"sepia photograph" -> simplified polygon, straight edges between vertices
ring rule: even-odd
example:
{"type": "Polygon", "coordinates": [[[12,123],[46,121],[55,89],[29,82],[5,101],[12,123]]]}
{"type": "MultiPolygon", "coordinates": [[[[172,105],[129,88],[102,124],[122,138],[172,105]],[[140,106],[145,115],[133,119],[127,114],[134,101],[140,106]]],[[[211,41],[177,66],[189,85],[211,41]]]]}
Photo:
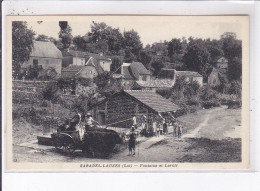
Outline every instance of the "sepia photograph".
{"type": "Polygon", "coordinates": [[[11,170],[112,170],[185,169],[249,169],[249,16],[103,16],[7,16],[7,92],[8,106],[6,139],[7,143],[7,168],[11,170]]]}

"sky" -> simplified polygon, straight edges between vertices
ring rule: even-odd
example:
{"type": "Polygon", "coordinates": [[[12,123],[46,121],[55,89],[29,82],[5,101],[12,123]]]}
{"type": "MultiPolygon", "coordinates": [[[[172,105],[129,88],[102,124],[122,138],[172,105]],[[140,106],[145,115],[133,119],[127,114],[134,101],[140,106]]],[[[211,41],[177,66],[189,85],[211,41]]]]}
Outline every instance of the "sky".
{"type": "MultiPolygon", "coordinates": [[[[238,40],[242,38],[241,21],[246,18],[236,16],[223,16],[219,17],[213,16],[185,16],[116,16],[85,16],[78,18],[75,17],[71,18],[67,17],[62,19],[62,22],[66,20],[71,27],[73,36],[79,35],[83,35],[90,31],[90,26],[92,21],[99,22],[104,22],[108,25],[114,28],[119,28],[121,32],[133,29],[139,33],[142,43],[145,45],[166,40],[167,42],[173,38],[180,38],[184,37],[188,39],[191,36],[195,38],[204,38],[219,39],[224,32],[236,32],[238,40]]],[[[59,39],[58,38],[59,26],[58,21],[59,23],[58,17],[54,17],[56,18],[40,19],[44,22],[38,23],[36,19],[27,21],[29,27],[35,31],[37,35],[42,34],[59,39]]]]}

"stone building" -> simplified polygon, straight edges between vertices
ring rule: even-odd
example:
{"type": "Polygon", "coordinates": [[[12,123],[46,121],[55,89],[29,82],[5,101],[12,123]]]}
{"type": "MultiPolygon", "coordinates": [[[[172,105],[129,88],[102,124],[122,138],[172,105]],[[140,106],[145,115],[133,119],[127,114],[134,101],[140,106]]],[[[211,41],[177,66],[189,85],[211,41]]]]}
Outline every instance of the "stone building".
{"type": "Polygon", "coordinates": [[[37,67],[37,68],[46,70],[50,68],[54,68],[58,75],[59,74],[60,75],[61,74],[62,66],[62,59],[63,57],[61,52],[52,42],[40,41],[33,41],[33,48],[28,61],[24,63],[23,62],[22,68],[37,67]]]}

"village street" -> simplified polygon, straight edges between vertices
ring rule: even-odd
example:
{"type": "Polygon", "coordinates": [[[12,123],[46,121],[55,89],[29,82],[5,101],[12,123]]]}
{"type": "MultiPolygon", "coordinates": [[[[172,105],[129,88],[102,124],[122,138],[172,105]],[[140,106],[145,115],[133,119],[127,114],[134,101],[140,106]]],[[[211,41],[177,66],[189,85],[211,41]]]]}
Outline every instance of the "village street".
{"type": "Polygon", "coordinates": [[[182,138],[173,137],[172,128],[169,129],[169,135],[162,135],[149,138],[139,137],[136,141],[140,143],[136,146],[136,156],[128,156],[128,149],[125,148],[119,152],[115,153],[108,159],[100,159],[88,158],[77,152],[75,156],[67,156],[57,153],[52,147],[48,150],[35,149],[14,145],[14,161],[21,162],[26,162],[30,161],[39,162],[117,162],[194,162],[207,162],[212,161],[219,162],[230,161],[228,162],[240,161],[240,153],[241,139],[239,139],[240,135],[240,119],[239,119],[241,110],[231,110],[224,107],[219,107],[210,109],[201,110],[194,114],[179,119],[182,123],[186,124],[182,138]],[[195,125],[193,127],[189,127],[189,120],[195,125]],[[200,119],[195,116],[201,116],[200,119]]]}

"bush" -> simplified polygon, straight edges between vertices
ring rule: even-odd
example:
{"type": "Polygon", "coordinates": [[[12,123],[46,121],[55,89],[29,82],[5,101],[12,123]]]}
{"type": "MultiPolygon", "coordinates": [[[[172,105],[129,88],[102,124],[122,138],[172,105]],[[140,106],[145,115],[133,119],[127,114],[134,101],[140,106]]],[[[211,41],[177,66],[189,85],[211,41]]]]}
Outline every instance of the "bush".
{"type": "Polygon", "coordinates": [[[228,109],[236,109],[241,108],[242,104],[241,100],[230,100],[227,105],[228,105],[228,109]]]}
{"type": "Polygon", "coordinates": [[[48,105],[49,105],[47,101],[42,101],[40,105],[42,107],[48,107],[48,105]]]}
{"type": "Polygon", "coordinates": [[[217,91],[213,90],[211,87],[207,86],[205,87],[203,87],[200,92],[200,97],[202,101],[208,101],[213,99],[217,99],[217,93],[218,95],[217,91]]]}
{"type": "Polygon", "coordinates": [[[172,94],[172,89],[170,88],[166,88],[168,89],[160,89],[156,90],[156,94],[157,93],[163,97],[166,97],[164,98],[169,99],[172,94]]]}
{"type": "Polygon", "coordinates": [[[202,103],[202,107],[206,109],[212,108],[213,107],[217,107],[221,106],[220,102],[216,99],[212,99],[212,100],[203,101],[202,103]]]}

